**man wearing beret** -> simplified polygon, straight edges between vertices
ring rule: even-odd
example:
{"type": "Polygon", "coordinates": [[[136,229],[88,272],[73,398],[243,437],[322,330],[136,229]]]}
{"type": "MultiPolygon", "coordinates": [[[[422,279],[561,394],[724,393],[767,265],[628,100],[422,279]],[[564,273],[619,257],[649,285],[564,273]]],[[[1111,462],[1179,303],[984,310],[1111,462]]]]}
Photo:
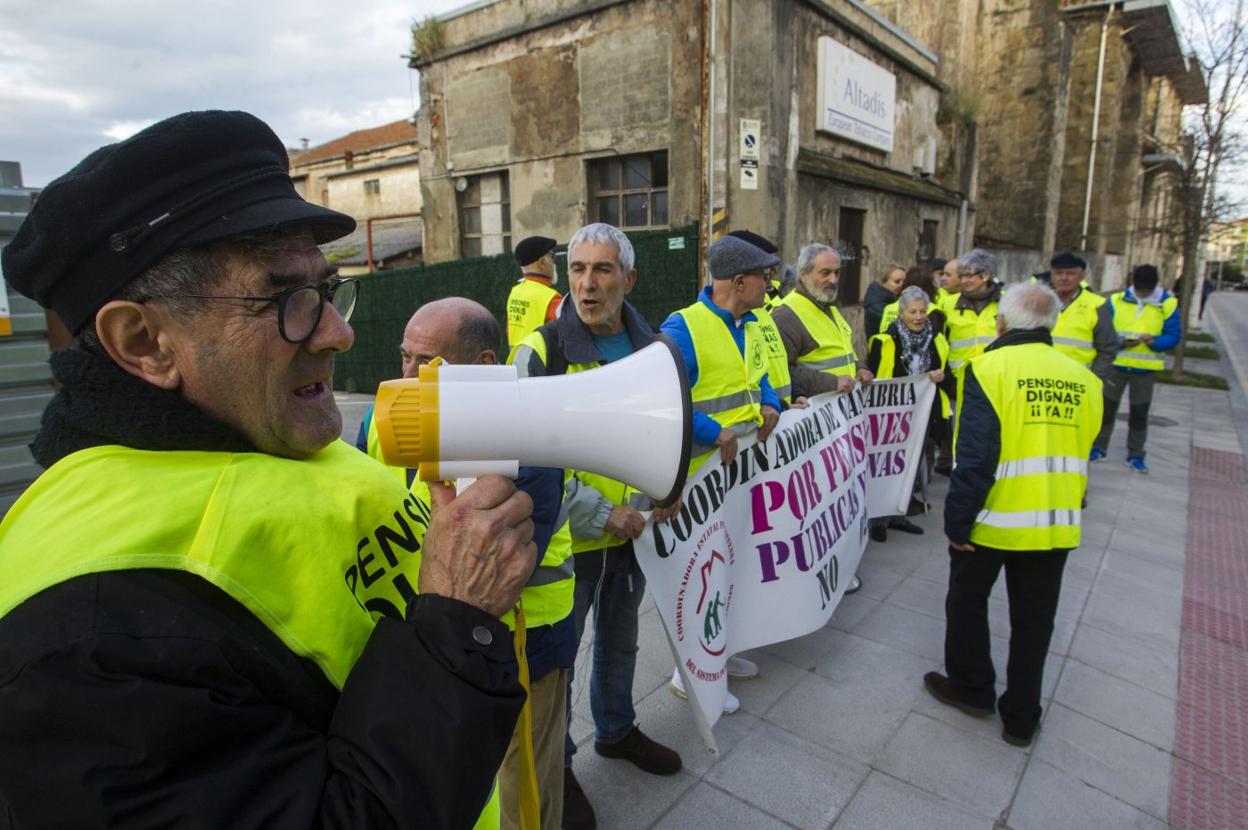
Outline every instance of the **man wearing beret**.
{"type": "Polygon", "coordinates": [[[522,240],[516,245],[514,254],[523,270],[521,277],[511,289],[507,303],[507,335],[509,346],[514,349],[529,333],[555,318],[562,296],[553,286],[558,281],[555,259],[556,240],[540,236],[532,236],[522,240]]]}
{"type": "Polygon", "coordinates": [[[1103,381],[1109,376],[1117,350],[1117,341],[1111,312],[1105,298],[1086,288],[1085,281],[1087,262],[1071,252],[1059,252],[1051,258],[1047,280],[1063,304],[1057,322],[1052,331],[1053,344],[1056,349],[1087,368],[1103,381]]]}
{"type": "Polygon", "coordinates": [[[56,312],[75,335],[75,346],[52,357],[59,387],[31,449],[46,471],[8,512],[0,534],[0,813],[15,826],[469,827],[483,811],[523,701],[503,623],[534,566],[530,499],[503,478],[484,477],[458,497],[438,485],[426,510],[391,473],[338,440],[342,424],[330,386],[334,354],[350,347],[355,283],[337,279],[316,246],[350,232],[353,219],[302,201],[291,186],[283,144],[265,124],[243,112],[197,112],[176,116],[95,153],[47,187],[3,255],[3,272],[14,287],[56,312]]]}

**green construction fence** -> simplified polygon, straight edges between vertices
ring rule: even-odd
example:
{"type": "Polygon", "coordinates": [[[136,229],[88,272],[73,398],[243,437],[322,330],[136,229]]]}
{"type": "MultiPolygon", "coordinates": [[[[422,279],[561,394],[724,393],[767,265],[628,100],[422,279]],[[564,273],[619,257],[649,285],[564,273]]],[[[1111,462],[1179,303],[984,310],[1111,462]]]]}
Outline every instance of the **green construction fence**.
{"type": "MultiPolygon", "coordinates": [[[[412,313],[424,303],[450,296],[463,296],[477,301],[493,312],[505,334],[505,302],[520,270],[511,253],[376,272],[362,277],[360,297],[351,322],[356,338],[351,350],[337,357],[333,385],[340,391],[373,393],[380,382],[400,376],[400,345],[404,328],[412,313]]],[[[685,228],[627,233],[636,254],[637,284],[628,299],[656,328],[672,311],[689,304],[696,298],[698,270],[698,225],[691,225],[685,228]]],[[[567,292],[566,261],[561,258],[559,289],[567,292]]]]}

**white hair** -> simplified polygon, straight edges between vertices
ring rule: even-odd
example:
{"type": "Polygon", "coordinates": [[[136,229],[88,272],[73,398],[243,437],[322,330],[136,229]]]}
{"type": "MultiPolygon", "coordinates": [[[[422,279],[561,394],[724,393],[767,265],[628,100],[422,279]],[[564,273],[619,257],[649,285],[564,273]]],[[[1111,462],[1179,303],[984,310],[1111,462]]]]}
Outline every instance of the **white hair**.
{"type": "Polygon", "coordinates": [[[899,310],[903,309],[909,304],[916,301],[922,301],[925,309],[931,301],[929,296],[923,289],[916,285],[911,285],[902,290],[899,296],[898,303],[899,310]]]}
{"type": "Polygon", "coordinates": [[[1043,328],[1052,331],[1061,310],[1061,302],[1058,296],[1049,286],[1039,283],[1019,283],[1008,288],[1003,292],[999,305],[999,314],[1003,319],[1007,330],[1043,328]]]}
{"type": "Polygon", "coordinates": [[[568,243],[567,250],[570,255],[574,247],[584,242],[603,245],[612,244],[617,248],[617,259],[622,271],[626,273],[633,270],[635,259],[634,249],[626,235],[617,228],[605,223],[592,223],[581,228],[575,232],[568,243]]]}
{"type": "Polygon", "coordinates": [[[813,269],[815,260],[819,254],[826,252],[836,255],[839,261],[841,258],[839,252],[834,248],[824,244],[816,243],[812,243],[805,246],[800,250],[797,262],[797,274],[802,275],[808,273],[813,269]]]}

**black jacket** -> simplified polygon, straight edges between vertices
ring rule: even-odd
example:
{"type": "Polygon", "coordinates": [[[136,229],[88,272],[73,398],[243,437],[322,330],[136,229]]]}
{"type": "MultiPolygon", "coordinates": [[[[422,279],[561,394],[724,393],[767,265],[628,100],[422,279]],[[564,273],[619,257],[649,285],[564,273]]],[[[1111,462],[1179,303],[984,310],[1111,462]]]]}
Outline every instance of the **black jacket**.
{"type": "MultiPolygon", "coordinates": [[[[472,827],[488,796],[523,703],[523,692],[508,664],[512,651],[506,626],[478,609],[440,596],[419,596],[409,607],[406,621],[381,619],[340,693],[313,662],[297,656],[243,606],[205,580],[184,572],[147,569],[79,576],[39,593],[0,619],[0,828],[67,827],[342,828],[472,827]]],[[[121,443],[143,449],[237,447],[239,437],[144,383],[80,353],[53,363],[65,387],[47,413],[37,451],[45,465],[67,451],[100,443],[121,443]]]]}
{"type": "MultiPolygon", "coordinates": [[[[973,526],[995,481],[995,473],[1000,459],[1001,425],[995,410],[974,375],[974,361],[965,367],[962,399],[959,406],[955,461],[945,502],[944,527],[946,537],[955,544],[968,544],[973,526]]],[[[997,338],[985,351],[1028,343],[1052,343],[1050,330],[1042,329],[1014,329],[997,338]]]]}
{"type": "Polygon", "coordinates": [[[877,282],[872,282],[868,287],[863,298],[865,335],[868,340],[879,332],[879,328],[885,307],[899,298],[877,282]]]}

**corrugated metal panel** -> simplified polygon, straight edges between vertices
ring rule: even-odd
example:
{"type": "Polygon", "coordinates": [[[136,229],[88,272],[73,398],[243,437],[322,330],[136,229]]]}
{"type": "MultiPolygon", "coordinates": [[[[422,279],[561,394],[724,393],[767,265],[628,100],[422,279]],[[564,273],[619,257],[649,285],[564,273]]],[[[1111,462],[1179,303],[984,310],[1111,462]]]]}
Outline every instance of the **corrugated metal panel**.
{"type": "Polygon", "coordinates": [[[49,365],[45,312],[36,303],[10,290],[9,297],[13,327],[13,335],[0,338],[0,516],[4,513],[41,471],[31,456],[28,445],[36,433],[43,410],[53,395],[49,365]]]}

